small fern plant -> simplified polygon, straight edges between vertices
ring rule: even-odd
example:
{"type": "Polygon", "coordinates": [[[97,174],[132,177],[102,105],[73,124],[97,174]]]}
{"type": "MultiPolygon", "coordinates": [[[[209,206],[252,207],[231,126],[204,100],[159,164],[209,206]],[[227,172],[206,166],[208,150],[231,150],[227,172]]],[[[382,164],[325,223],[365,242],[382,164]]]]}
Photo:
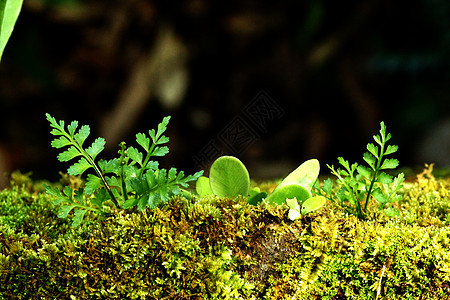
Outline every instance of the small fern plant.
{"type": "Polygon", "coordinates": [[[320,188],[317,181],[314,187],[314,193],[318,195],[322,195],[335,204],[341,206],[347,213],[355,215],[360,219],[367,219],[368,205],[371,199],[375,199],[378,205],[378,208],[391,217],[399,213],[391,207],[388,207],[387,204],[399,201],[402,197],[398,192],[403,187],[404,176],[403,172],[394,178],[383,171],[397,168],[399,163],[397,159],[388,159],[384,157],[394,153],[398,150],[398,145],[386,145],[391,138],[391,134],[387,133],[385,123],[380,123],[381,128],[378,135],[372,136],[377,144],[369,143],[367,147],[368,152],[364,153],[363,158],[369,167],[363,166],[356,163],[351,164],[339,156],[338,161],[344,169],[337,168],[336,170],[333,165],[327,165],[333,175],[337,177],[336,183],[341,187],[335,194],[333,191],[333,183],[331,179],[326,179],[320,188]]]}
{"type": "Polygon", "coordinates": [[[151,209],[156,208],[159,203],[165,203],[173,196],[181,193],[183,188],[187,188],[189,183],[196,180],[202,175],[203,170],[192,175],[185,176],[183,171],[178,171],[174,168],[167,170],[158,168],[158,162],[150,159],[154,157],[162,157],[169,152],[168,146],[161,146],[168,142],[169,138],[163,135],[170,120],[170,116],[164,118],[156,130],[149,130],[148,135],[141,133],[136,134],[136,142],[143,148],[144,153],[133,147],[127,148],[125,142],[120,143],[119,157],[109,160],[97,160],[97,157],[104,148],[106,142],[104,138],[98,137],[87,149],[84,145],[90,133],[90,128],[87,124],[78,128],[78,121],[72,121],[66,128],[64,120],[58,122],[47,112],[46,117],[52,127],[51,134],[57,137],[51,143],[52,148],[67,148],[58,155],[58,161],[65,162],[79,159],[67,169],[68,175],[79,176],[92,169],[94,172],[87,175],[84,187],[76,190],[67,185],[62,191],[44,184],[46,192],[56,197],[54,204],[59,205],[58,216],[65,219],[73,209],[72,226],[78,226],[82,223],[87,210],[104,216],[109,214],[108,207],[105,202],[110,201],[117,208],[127,209],[136,207],[139,212],[149,207],[151,209]]]}

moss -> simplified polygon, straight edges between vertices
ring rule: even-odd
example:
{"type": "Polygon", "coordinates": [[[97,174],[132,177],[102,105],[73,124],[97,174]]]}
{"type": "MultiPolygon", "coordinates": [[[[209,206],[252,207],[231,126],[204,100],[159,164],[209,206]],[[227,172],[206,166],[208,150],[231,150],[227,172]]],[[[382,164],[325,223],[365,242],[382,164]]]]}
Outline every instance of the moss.
{"type": "Polygon", "coordinates": [[[34,189],[30,183],[14,184],[10,189],[0,192],[0,282],[0,298],[29,299],[37,296],[47,299],[244,299],[444,299],[450,295],[450,229],[448,225],[449,193],[450,183],[448,179],[435,179],[429,168],[406,185],[403,191],[405,198],[398,205],[402,213],[398,218],[388,218],[372,210],[373,221],[363,222],[328,203],[324,208],[293,222],[288,220],[286,207],[263,204],[256,206],[247,205],[245,198],[227,198],[207,197],[188,200],[176,196],[167,205],[139,213],[120,210],[112,211],[114,216],[103,220],[92,219],[83,227],[74,230],[65,219],[57,219],[50,197],[34,189]]]}

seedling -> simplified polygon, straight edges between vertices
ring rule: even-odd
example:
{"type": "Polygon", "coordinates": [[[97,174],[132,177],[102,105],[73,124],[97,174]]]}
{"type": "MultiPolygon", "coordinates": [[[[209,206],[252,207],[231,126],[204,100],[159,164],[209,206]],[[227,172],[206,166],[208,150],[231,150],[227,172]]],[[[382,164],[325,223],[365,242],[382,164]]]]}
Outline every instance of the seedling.
{"type": "Polygon", "coordinates": [[[250,181],[248,172],[244,164],[237,158],[230,156],[221,156],[212,165],[210,171],[210,178],[202,176],[197,180],[196,187],[197,193],[201,196],[210,195],[212,194],[221,197],[227,196],[231,197],[240,195],[244,196],[248,196],[248,203],[252,205],[256,205],[264,199],[270,203],[282,205],[286,204],[290,207],[289,218],[294,220],[307,213],[320,208],[325,203],[326,199],[322,196],[312,197],[311,192],[311,188],[318,177],[320,166],[318,160],[314,159],[306,161],[284,179],[267,198],[267,193],[260,191],[258,187],[250,190],[250,181]],[[300,210],[299,203],[303,204],[300,210]]]}
{"type": "Polygon", "coordinates": [[[285,178],[266,199],[269,203],[281,204],[285,203],[290,207],[289,214],[289,219],[294,220],[301,216],[318,209],[324,205],[326,200],[323,196],[312,197],[311,190],[312,187],[317,180],[320,169],[320,165],[318,159],[310,159],[302,164],[285,178]]]}
{"type": "Polygon", "coordinates": [[[69,124],[66,129],[64,121],[57,121],[47,113],[46,116],[52,128],[51,134],[58,137],[51,142],[52,147],[59,148],[69,147],[58,155],[58,161],[65,162],[78,157],[78,161],[68,168],[68,175],[81,175],[92,168],[96,174],[88,174],[85,187],[75,191],[69,186],[65,187],[62,195],[58,188],[53,189],[45,185],[47,192],[56,197],[54,204],[59,206],[58,216],[65,219],[71,211],[74,210],[73,226],[78,226],[83,220],[85,213],[89,210],[102,215],[108,214],[104,204],[110,200],[115,207],[127,209],[134,207],[141,211],[147,208],[156,208],[157,204],[167,202],[171,196],[181,194],[180,186],[184,188],[188,187],[188,182],[197,180],[203,173],[203,171],[198,172],[193,175],[185,176],[183,171],[178,172],[174,167],[169,170],[158,168],[158,162],[149,159],[153,157],[160,157],[166,155],[169,150],[167,146],[160,146],[169,142],[169,138],[163,135],[167,127],[170,117],[165,117],[159,125],[157,131],[149,129],[148,136],[142,133],[136,134],[136,142],[143,148],[145,155],[134,147],[127,148],[124,142],[120,143],[119,157],[111,160],[96,160],[97,156],[104,148],[106,141],[102,138],[97,138],[87,149],[83,145],[90,133],[90,128],[87,124],[78,129],[78,122],[74,121],[69,124]]]}
{"type": "Polygon", "coordinates": [[[288,215],[289,219],[294,220],[301,217],[301,215],[305,215],[310,212],[318,209],[324,205],[326,201],[326,198],[321,196],[317,196],[306,199],[302,204],[301,210],[298,201],[295,196],[293,199],[286,198],[286,203],[290,209],[288,215]]]}
{"type": "Polygon", "coordinates": [[[250,180],[248,171],[242,162],[237,158],[230,156],[221,156],[212,165],[210,169],[210,183],[211,191],[216,195],[220,197],[243,195],[248,195],[250,188],[250,180]]]}
{"type": "Polygon", "coordinates": [[[244,196],[248,196],[248,203],[254,205],[260,202],[263,198],[267,196],[267,193],[261,191],[257,188],[250,190],[250,180],[248,171],[244,164],[238,159],[232,156],[222,156],[215,160],[211,166],[210,171],[210,178],[203,176],[198,179],[196,183],[196,191],[200,196],[211,195],[215,195],[219,197],[235,197],[240,195],[244,196]]]}
{"type": "Polygon", "coordinates": [[[378,204],[378,209],[383,211],[388,215],[393,216],[399,213],[392,208],[387,208],[387,204],[401,200],[402,196],[398,194],[404,180],[404,175],[402,172],[395,178],[387,174],[382,170],[395,169],[399,163],[397,159],[386,159],[385,156],[395,153],[399,147],[395,145],[386,145],[392,134],[386,133],[386,125],[381,121],[380,135],[372,136],[378,146],[371,143],[367,145],[368,152],[365,152],[363,158],[369,167],[359,165],[355,163],[351,165],[341,157],[337,158],[343,169],[335,169],[333,165],[328,166],[332,174],[337,177],[337,182],[341,187],[337,193],[332,192],[332,183],[331,179],[326,180],[321,188],[316,185],[315,190],[316,194],[324,196],[335,204],[340,206],[348,213],[355,215],[361,219],[366,219],[368,204],[371,198],[374,198],[378,204]]]}

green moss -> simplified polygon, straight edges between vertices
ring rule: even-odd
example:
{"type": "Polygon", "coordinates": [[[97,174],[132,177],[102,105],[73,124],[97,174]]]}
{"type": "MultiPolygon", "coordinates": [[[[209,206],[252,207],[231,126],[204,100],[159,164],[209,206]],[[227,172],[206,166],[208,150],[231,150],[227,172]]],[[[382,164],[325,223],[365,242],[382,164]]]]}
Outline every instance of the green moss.
{"type": "Polygon", "coordinates": [[[255,206],[246,205],[246,198],[223,198],[211,197],[187,199],[175,197],[167,205],[139,213],[112,209],[113,216],[104,220],[93,219],[84,226],[75,230],[65,220],[57,218],[50,197],[37,191],[29,184],[14,185],[9,189],[0,192],[0,283],[0,298],[26,299],[36,297],[66,299],[302,299],[376,299],[446,299],[450,294],[450,229],[448,223],[450,180],[433,178],[430,170],[407,184],[403,191],[405,198],[398,205],[402,213],[398,218],[389,218],[372,210],[374,221],[363,222],[328,203],[324,208],[293,222],[287,218],[287,207],[262,204],[255,206]]]}

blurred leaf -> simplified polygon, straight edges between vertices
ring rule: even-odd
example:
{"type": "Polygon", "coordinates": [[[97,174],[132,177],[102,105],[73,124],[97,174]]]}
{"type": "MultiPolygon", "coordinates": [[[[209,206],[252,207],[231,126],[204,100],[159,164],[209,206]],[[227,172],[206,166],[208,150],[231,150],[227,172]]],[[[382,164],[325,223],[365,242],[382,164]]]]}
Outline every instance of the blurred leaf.
{"type": "Polygon", "coordinates": [[[198,178],[198,179],[196,182],[196,191],[199,196],[213,195],[213,193],[210,186],[210,182],[208,177],[202,176],[198,178]]]}
{"type": "Polygon", "coordinates": [[[72,220],[72,226],[74,227],[78,227],[80,225],[84,218],[85,213],[86,215],[87,210],[81,209],[76,209],[74,212],[74,216],[72,220]]]}
{"type": "Polygon", "coordinates": [[[11,35],[20,12],[22,6],[23,0],[0,0],[0,62],[4,50],[9,39],[11,35]]]}
{"type": "Polygon", "coordinates": [[[397,159],[385,159],[382,164],[380,168],[381,169],[395,169],[397,167],[399,163],[397,159]]]}
{"type": "Polygon", "coordinates": [[[318,209],[322,207],[326,202],[326,198],[322,196],[314,196],[316,197],[312,197],[306,200],[302,203],[301,214],[304,215],[308,213],[318,209]]]}

